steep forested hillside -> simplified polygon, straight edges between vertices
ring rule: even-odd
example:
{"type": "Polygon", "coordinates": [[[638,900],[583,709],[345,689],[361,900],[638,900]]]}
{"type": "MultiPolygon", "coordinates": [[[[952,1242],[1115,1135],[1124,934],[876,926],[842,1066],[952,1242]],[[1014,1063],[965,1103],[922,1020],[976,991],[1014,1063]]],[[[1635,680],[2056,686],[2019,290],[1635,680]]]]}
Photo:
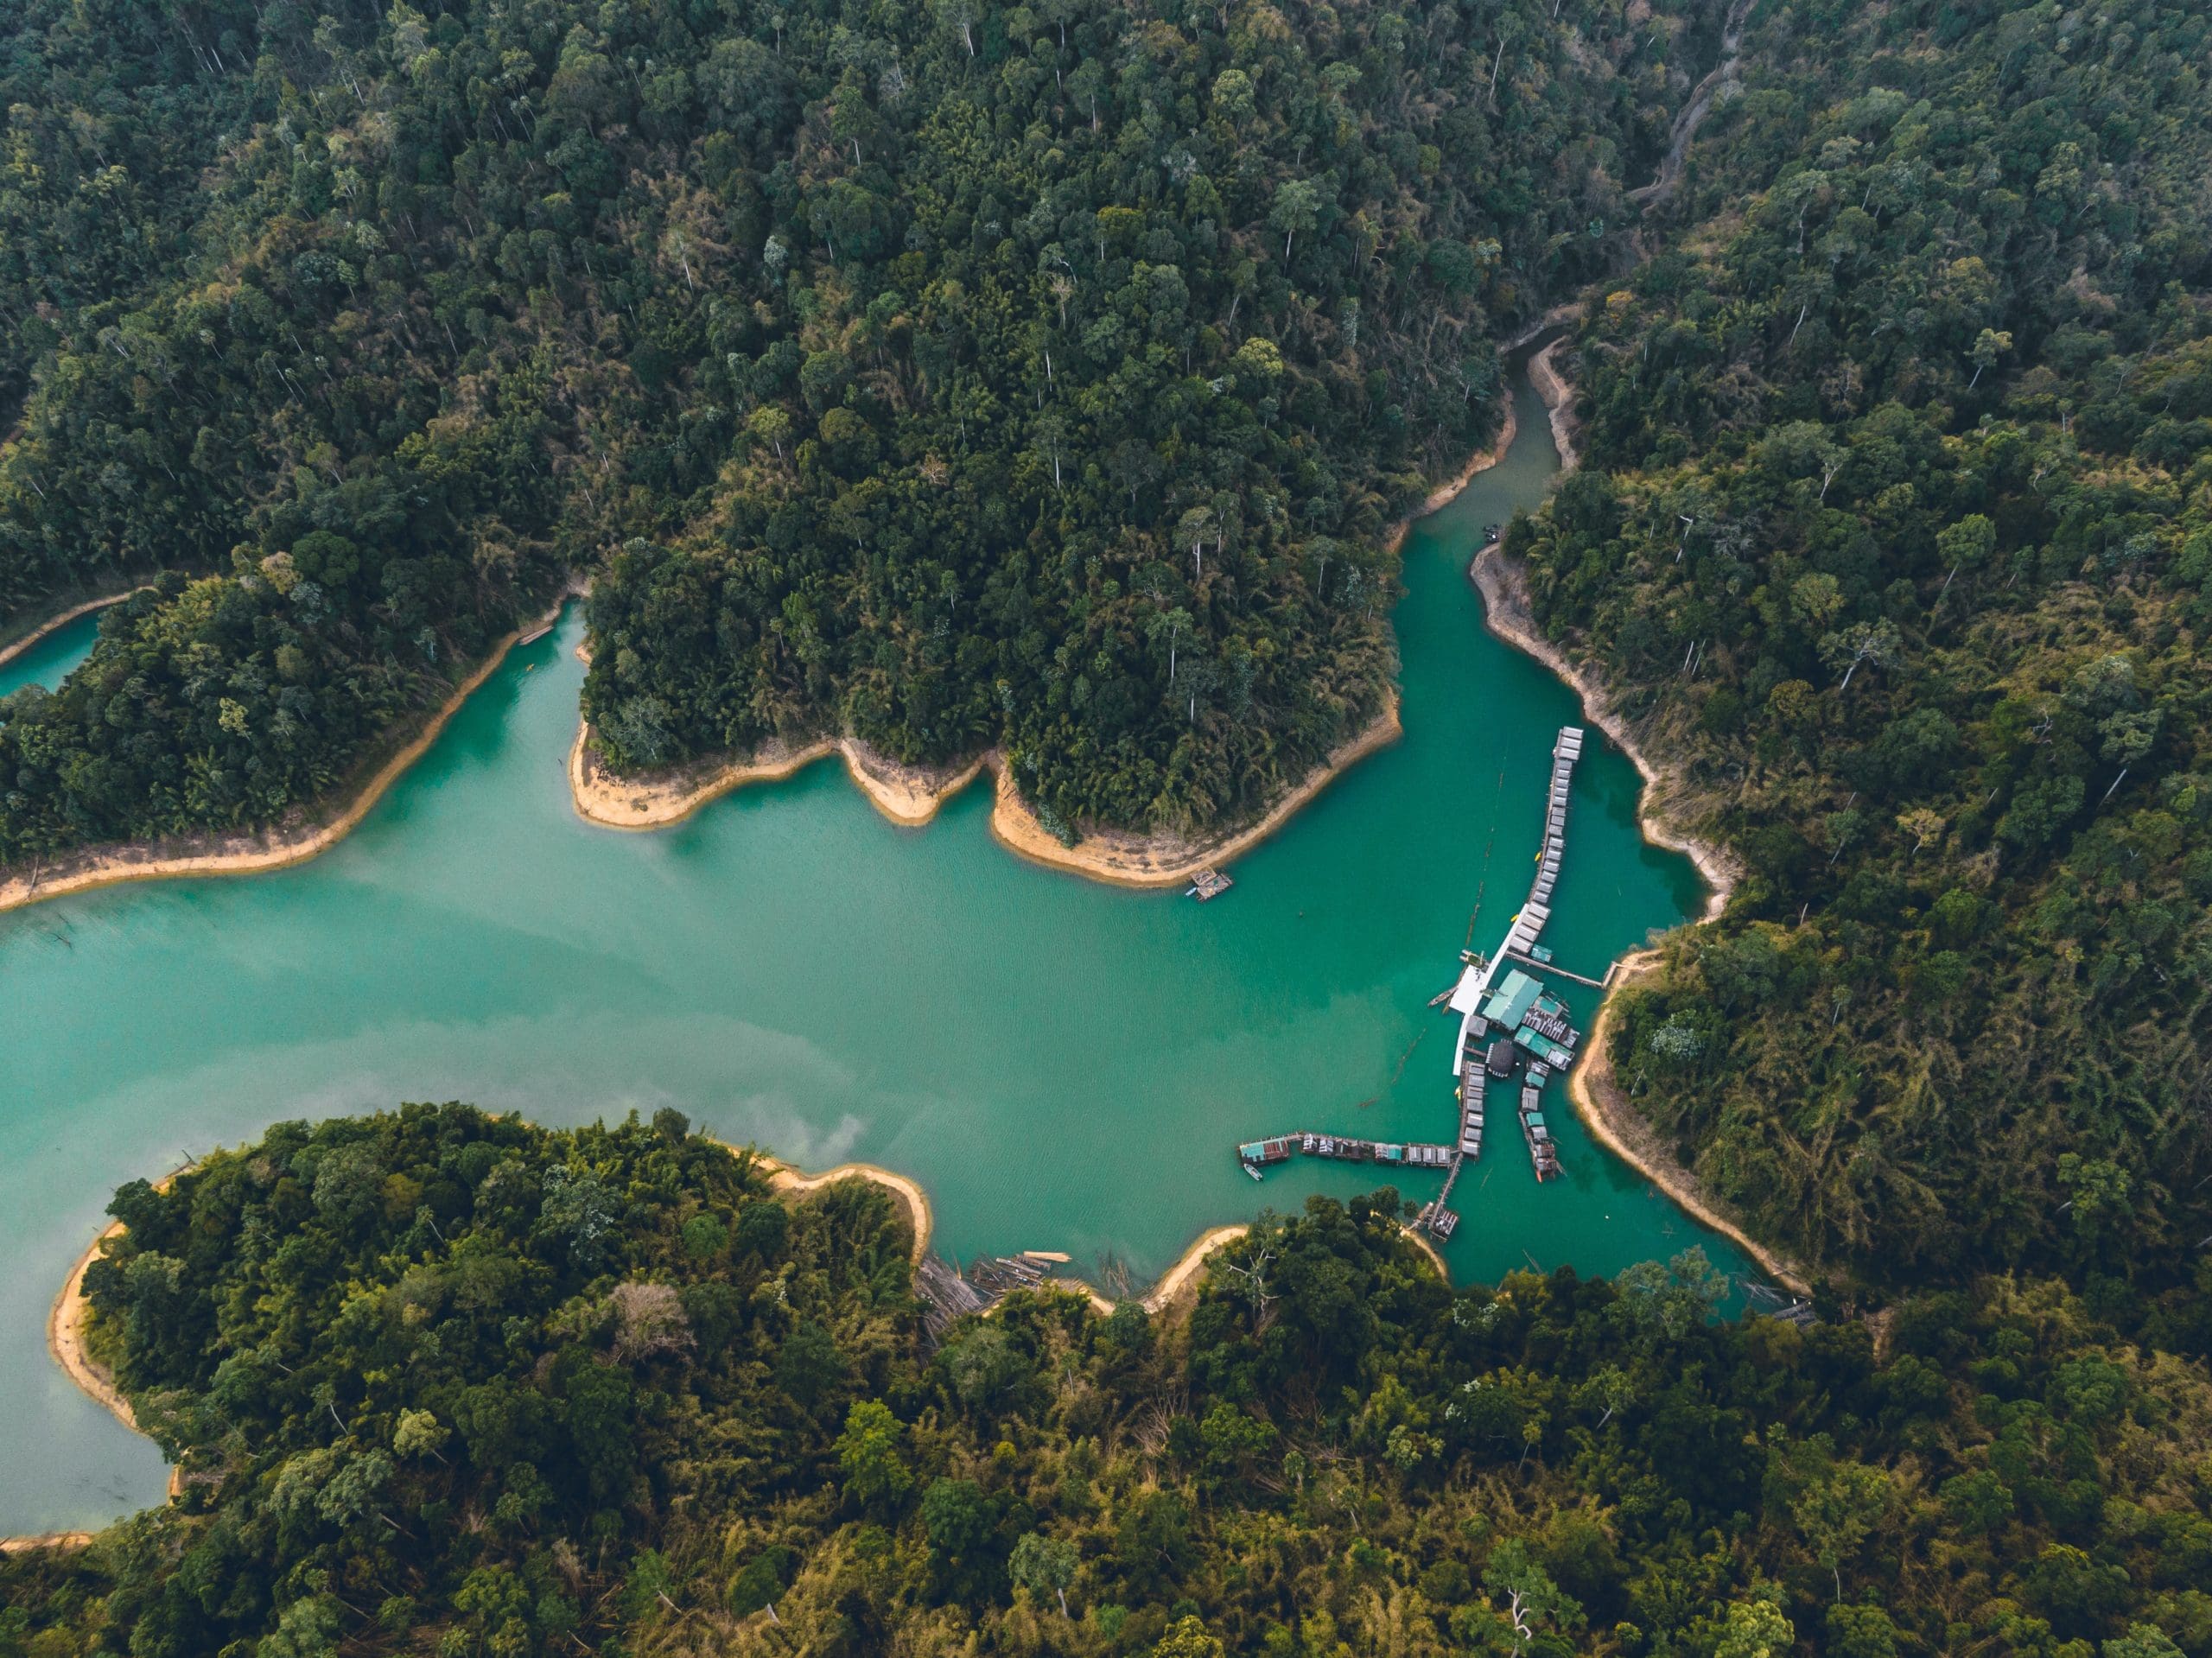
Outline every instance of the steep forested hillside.
{"type": "Polygon", "coordinates": [[[0,862],[105,840],[264,823],[331,785],[382,732],[434,700],[569,565],[602,573],[587,703],[614,765],[641,768],[798,730],[847,726],[901,759],[934,759],[1004,740],[1047,822],[1201,823],[1250,809],[1377,709],[1390,676],[1389,518],[1491,427],[1495,330],[1621,249],[1624,180],[1648,168],[1714,21],[1608,4],[1560,18],[1537,0],[1413,9],[1056,3],[1038,9],[751,3],[131,4],[124,0],[28,0],[0,22],[9,147],[0,186],[0,394],[15,429],[0,450],[0,625],[158,569],[190,575],[112,619],[93,662],[57,697],[25,696],[0,721],[0,862]]]}
{"type": "Polygon", "coordinates": [[[629,546],[594,594],[594,666],[584,701],[618,769],[841,727],[904,761],[941,761],[1002,743],[1046,823],[1192,826],[1252,812],[1376,714],[1395,666],[1386,614],[1396,578],[1382,537],[1411,499],[1482,443],[1495,422],[1495,334],[1562,285],[1600,269],[1620,245],[1626,175],[1648,160],[1668,114],[1670,26],[1599,7],[1558,25],[1540,8],[1093,5],[879,16],[849,34],[828,15],[795,18],[778,66],[783,103],[709,154],[736,210],[698,281],[746,302],[668,297],[669,354],[694,362],[729,440],[702,514],[680,544],[629,546]]]}
{"type": "Polygon", "coordinates": [[[1891,1286],[2003,1261],[2063,1268],[2117,1305],[2208,1272],[2212,1128],[2212,755],[2206,748],[2212,593],[2212,101],[2203,73],[2212,24],[2200,8],[2117,1],[2079,8],[1919,5],[1763,10],[1747,42],[1746,86],[1700,144],[1683,226],[1658,257],[1593,298],[1575,348],[1592,464],[1510,540],[1549,630],[1599,664],[1662,752],[1686,760],[1693,812],[1738,851],[1749,875],[1722,925],[1676,941],[1664,980],[1622,1022],[1619,1059],[1638,1102],[1769,1236],[1891,1286]]]}
{"type": "Polygon", "coordinates": [[[559,1134],[450,1106],[272,1132],[157,1193],[139,1184],[117,1196],[128,1241],[87,1279],[107,1349],[142,1417],[184,1461],[185,1496],[77,1553],[0,1559],[0,1654],[673,1653],[1405,1654],[1894,1655],[1937,1649],[2153,1658],[2212,1651],[2212,1383],[2202,1369],[2142,1350],[2057,1284],[2008,1280],[1904,1305],[1878,1357],[1866,1326],[1708,1322],[1718,1285],[1699,1255],[1590,1283],[1566,1271],[1451,1292],[1402,1239],[1390,1192],[1262,1222],[1215,1270],[1186,1318],[1098,1317],[1076,1297],[1020,1295],[930,1351],[919,1339],[904,1223],[881,1191],[855,1182],[782,1203],[745,1159],[688,1134],[681,1117],[559,1134]]]}

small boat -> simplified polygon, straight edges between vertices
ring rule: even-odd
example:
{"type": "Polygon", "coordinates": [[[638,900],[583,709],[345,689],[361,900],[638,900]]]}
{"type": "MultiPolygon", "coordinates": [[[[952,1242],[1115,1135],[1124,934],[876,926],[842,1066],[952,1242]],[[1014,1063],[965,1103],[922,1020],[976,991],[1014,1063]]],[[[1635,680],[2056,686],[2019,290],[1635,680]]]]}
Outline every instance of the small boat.
{"type": "Polygon", "coordinates": [[[1500,537],[1500,528],[1496,523],[1484,525],[1484,537],[1485,544],[1496,543],[1500,537]]]}
{"type": "Polygon", "coordinates": [[[1255,1183],[1263,1183],[1264,1176],[1259,1168],[1250,1164],[1243,1164],[1240,1166],[1255,1183]]]}
{"type": "Polygon", "coordinates": [[[1457,988],[1456,981],[1453,985],[1449,986],[1428,1000],[1427,1006],[1431,1008],[1440,1007],[1448,1001],[1457,988]]]}

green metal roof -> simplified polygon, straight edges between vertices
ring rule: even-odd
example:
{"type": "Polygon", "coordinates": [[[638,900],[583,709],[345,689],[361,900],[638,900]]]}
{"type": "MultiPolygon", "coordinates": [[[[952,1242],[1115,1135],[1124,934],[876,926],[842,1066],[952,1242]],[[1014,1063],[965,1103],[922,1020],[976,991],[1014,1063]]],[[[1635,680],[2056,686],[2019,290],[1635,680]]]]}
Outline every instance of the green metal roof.
{"type": "Polygon", "coordinates": [[[1541,983],[1518,969],[1511,969],[1497,985],[1491,998],[1483,1009],[1483,1016],[1510,1029],[1516,1026],[1542,993],[1541,983]]]}

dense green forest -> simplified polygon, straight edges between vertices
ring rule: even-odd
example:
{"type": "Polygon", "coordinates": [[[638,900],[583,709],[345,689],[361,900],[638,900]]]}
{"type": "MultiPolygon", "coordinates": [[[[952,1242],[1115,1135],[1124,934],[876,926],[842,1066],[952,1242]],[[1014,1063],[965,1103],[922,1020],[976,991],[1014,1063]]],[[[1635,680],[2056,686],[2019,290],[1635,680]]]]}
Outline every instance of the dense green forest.
{"type": "Polygon", "coordinates": [[[1566,1270],[1452,1291],[1402,1238],[1394,1192],[1262,1219],[1214,1268],[1186,1317],[1098,1316],[1074,1295],[1026,1293],[923,1342],[903,1210],[859,1181],[779,1202],[749,1158],[689,1134],[681,1116],[559,1133],[450,1105],[273,1130],[158,1191],[134,1184],[112,1205],[130,1231],[87,1280],[102,1343],[142,1418],[183,1463],[185,1495],[74,1553],[45,1552],[0,1563],[0,1654],[23,1655],[701,1653],[1467,1654],[1894,1655],[1936,1650],[2138,1658],[2212,1652],[2212,1379],[2144,1350],[2057,1281],[2006,1280],[1904,1302],[1877,1343],[1868,1325],[1711,1320],[1720,1285],[1699,1255],[1587,1283],[1566,1270]]]}
{"type": "Polygon", "coordinates": [[[1637,1100],[1714,1188],[1808,1259],[1893,1286],[2006,1263],[2065,1272],[2113,1312],[2212,1270],[2212,756],[2205,740],[2212,693],[2212,101],[2203,72],[2212,21],[2201,8],[2119,0],[2074,9],[1918,4],[1762,9],[1746,41],[1745,86],[1701,139],[1668,249],[1592,298],[1573,346],[1590,464],[1510,539],[1550,633],[1588,655],[1660,751],[1687,765],[1687,814],[1738,852],[1747,874],[1722,924],[1673,941],[1663,981],[1632,1002],[1616,1055],[1637,1100]]]}
{"type": "Polygon", "coordinates": [[[378,739],[436,701],[569,568],[598,573],[587,705],[611,764],[636,770],[804,730],[845,727],[902,760],[934,760],[1003,742],[1048,823],[1201,824],[1254,810],[1377,711],[1392,678],[1390,518],[1492,429],[1497,329],[1620,256],[1626,178],[1648,170],[1714,27],[1673,5],[1547,7],[1539,0],[1359,8],[1058,0],[1032,7],[480,0],[448,5],[25,0],[1,22],[0,627],[160,570],[181,575],[109,621],[95,657],[57,696],[27,694],[0,718],[0,863],[92,842],[266,823],[332,787],[378,739]]]}

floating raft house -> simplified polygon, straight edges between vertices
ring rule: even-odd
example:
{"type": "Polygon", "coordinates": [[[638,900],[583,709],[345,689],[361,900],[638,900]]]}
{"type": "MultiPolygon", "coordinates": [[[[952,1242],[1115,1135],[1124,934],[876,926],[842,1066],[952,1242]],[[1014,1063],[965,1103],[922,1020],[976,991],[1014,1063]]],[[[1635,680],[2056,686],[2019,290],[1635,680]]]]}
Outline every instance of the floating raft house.
{"type": "MultiPolygon", "coordinates": [[[[1430,1001],[1461,1016],[1452,1064],[1460,1114],[1456,1143],[1449,1146],[1384,1142],[1310,1132],[1243,1143],[1236,1147],[1240,1164],[1257,1179],[1262,1170],[1299,1155],[1403,1167],[1441,1167],[1446,1175],[1441,1193],[1422,1209],[1414,1225],[1440,1238],[1450,1238],[1460,1220],[1447,1203],[1465,1164],[1481,1156],[1490,1092],[1522,1074],[1518,1113],[1537,1180],[1550,1179],[1561,1169],[1541,1109],[1541,1089],[1551,1073],[1571,1066],[1580,1033],[1571,1026],[1565,1005],[1548,994],[1539,978],[1506,963],[1510,956],[1545,967],[1552,953],[1538,943],[1560,873],[1573,771],[1581,754],[1585,733],[1569,726],[1558,734],[1547,802],[1544,841],[1529,899],[1513,918],[1498,950],[1488,958],[1462,951],[1463,970],[1455,985],[1430,1001]]],[[[1208,870],[1199,876],[1191,895],[1207,899],[1229,886],[1227,879],[1208,870]]]]}

